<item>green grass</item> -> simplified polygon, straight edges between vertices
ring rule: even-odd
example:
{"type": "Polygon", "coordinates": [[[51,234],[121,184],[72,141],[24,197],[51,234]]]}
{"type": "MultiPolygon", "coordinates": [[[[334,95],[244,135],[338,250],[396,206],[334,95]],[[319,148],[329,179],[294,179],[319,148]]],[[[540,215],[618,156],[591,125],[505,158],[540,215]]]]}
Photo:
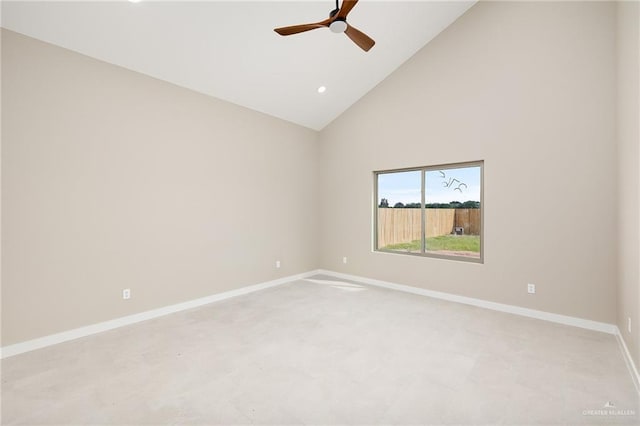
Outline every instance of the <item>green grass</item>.
{"type": "MultiPolygon", "coordinates": [[[[480,237],[476,235],[443,235],[441,236],[427,238],[426,243],[427,251],[466,251],[480,253],[480,237]]],[[[420,240],[415,240],[411,242],[388,245],[383,249],[392,250],[415,251],[420,252],[420,240]]]]}

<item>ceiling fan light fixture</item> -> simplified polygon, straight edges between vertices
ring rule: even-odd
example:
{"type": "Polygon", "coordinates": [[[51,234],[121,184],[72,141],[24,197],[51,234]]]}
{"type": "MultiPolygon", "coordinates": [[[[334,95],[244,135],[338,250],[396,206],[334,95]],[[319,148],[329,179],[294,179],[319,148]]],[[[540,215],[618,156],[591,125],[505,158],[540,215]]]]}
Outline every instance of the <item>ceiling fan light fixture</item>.
{"type": "Polygon", "coordinates": [[[347,25],[346,21],[342,20],[336,19],[329,25],[330,30],[335,33],[342,33],[347,29],[347,25]]]}

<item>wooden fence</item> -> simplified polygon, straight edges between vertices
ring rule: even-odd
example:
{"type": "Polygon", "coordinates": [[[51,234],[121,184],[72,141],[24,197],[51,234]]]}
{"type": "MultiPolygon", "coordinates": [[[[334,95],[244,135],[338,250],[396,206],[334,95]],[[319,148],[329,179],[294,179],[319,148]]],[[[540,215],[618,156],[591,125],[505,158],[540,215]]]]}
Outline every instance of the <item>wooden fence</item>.
{"type": "MultiPolygon", "coordinates": [[[[421,238],[421,208],[378,208],[378,248],[391,244],[410,242],[421,238]]],[[[464,227],[464,234],[480,235],[480,209],[432,209],[426,208],[426,238],[454,233],[454,227],[464,227]]]]}
{"type": "Polygon", "coordinates": [[[480,228],[481,224],[480,215],[480,209],[455,209],[455,227],[464,227],[464,234],[471,235],[480,235],[480,228]]]}

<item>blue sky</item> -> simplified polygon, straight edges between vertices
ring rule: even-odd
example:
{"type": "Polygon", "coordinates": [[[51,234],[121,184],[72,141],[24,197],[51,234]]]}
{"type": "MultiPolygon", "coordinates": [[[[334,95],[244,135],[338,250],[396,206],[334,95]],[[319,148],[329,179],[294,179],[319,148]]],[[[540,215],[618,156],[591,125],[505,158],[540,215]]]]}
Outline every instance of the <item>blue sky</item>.
{"type": "MultiPolygon", "coordinates": [[[[462,168],[435,170],[426,171],[426,203],[448,203],[452,201],[480,201],[480,166],[462,168]]],[[[415,171],[405,172],[382,174],[378,175],[378,205],[382,198],[386,198],[391,206],[398,202],[406,203],[421,203],[421,171],[415,171]]]]}

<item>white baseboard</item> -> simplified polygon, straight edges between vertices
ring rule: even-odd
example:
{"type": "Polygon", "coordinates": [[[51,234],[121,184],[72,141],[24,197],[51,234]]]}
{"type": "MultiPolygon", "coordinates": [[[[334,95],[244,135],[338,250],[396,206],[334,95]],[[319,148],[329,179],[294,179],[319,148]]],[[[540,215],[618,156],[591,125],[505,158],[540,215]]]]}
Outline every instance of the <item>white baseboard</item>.
{"type": "Polygon", "coordinates": [[[623,357],[631,375],[635,386],[638,393],[640,393],[640,375],[626,344],[621,332],[617,326],[616,328],[616,338],[620,347],[623,357]]]}
{"type": "Polygon", "coordinates": [[[319,270],[318,273],[329,276],[358,282],[362,283],[430,297],[489,309],[552,322],[598,331],[616,335],[617,333],[617,326],[612,324],[605,323],[574,317],[557,314],[511,305],[504,304],[463,296],[447,293],[429,290],[411,286],[352,275],[326,270],[319,270]]]}
{"type": "Polygon", "coordinates": [[[168,306],[131,315],[54,334],[31,340],[10,345],[0,348],[0,359],[2,359],[49,346],[87,336],[125,326],[174,313],[190,309],[215,302],[273,287],[321,273],[317,270],[307,272],[249,286],[181,303],[168,306]]]}

